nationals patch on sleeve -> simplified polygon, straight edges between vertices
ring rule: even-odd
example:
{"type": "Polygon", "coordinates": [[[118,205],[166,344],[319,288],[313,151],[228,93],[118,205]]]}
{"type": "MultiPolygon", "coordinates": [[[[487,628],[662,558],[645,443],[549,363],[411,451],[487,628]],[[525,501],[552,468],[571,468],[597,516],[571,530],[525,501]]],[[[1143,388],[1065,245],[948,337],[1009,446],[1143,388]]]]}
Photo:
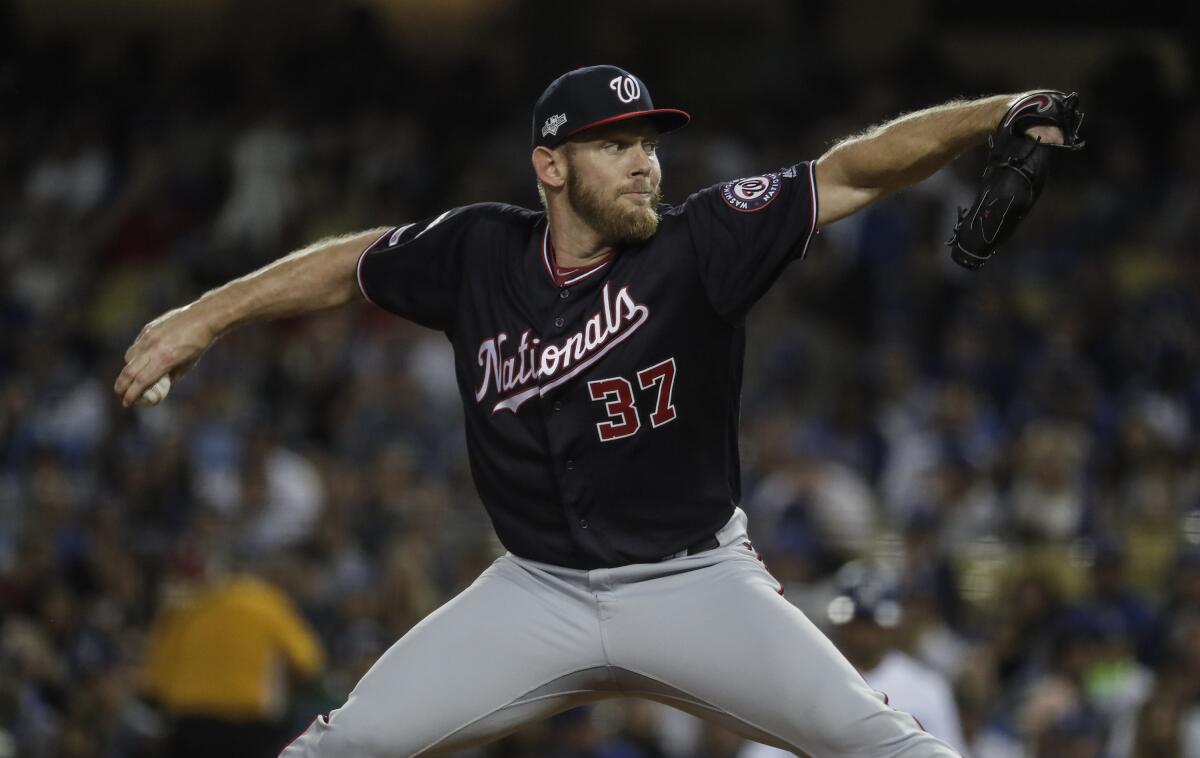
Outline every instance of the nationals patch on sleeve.
{"type": "Polygon", "coordinates": [[[766,207],[777,197],[781,186],[781,180],[778,173],[764,175],[740,179],[727,182],[721,186],[720,192],[725,203],[735,210],[742,212],[754,212],[766,207]]]}

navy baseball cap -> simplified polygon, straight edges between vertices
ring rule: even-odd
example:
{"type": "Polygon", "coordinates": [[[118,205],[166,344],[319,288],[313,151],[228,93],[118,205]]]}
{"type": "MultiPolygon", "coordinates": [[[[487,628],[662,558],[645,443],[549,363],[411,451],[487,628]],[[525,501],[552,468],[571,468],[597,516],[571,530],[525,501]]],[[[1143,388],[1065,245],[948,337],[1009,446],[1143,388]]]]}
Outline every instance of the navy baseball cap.
{"type": "Polygon", "coordinates": [[[677,129],[690,122],[690,114],[678,109],[654,107],[648,88],[638,77],[616,66],[598,65],[573,70],[559,77],[550,84],[536,102],[533,114],[532,145],[555,148],[572,136],[588,128],[638,117],[650,117],[661,134],[677,129]]]}

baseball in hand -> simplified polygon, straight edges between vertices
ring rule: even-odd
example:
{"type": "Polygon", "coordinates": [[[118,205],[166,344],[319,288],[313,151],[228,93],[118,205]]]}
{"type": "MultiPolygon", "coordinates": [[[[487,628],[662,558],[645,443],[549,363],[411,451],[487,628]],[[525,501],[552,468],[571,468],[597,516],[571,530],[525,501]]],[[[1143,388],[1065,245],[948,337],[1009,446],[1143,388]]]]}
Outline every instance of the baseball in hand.
{"type": "Polygon", "coordinates": [[[165,375],[153,385],[144,391],[140,397],[136,402],[137,405],[149,406],[156,405],[164,399],[167,395],[171,386],[171,381],[169,375],[165,375]]]}

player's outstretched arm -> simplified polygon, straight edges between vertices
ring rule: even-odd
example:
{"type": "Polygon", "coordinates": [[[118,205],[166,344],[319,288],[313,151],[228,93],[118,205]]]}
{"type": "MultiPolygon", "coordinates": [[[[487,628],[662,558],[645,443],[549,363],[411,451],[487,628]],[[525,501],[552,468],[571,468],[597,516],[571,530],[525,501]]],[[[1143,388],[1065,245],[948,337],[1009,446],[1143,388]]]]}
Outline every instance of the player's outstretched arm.
{"type": "MultiPolygon", "coordinates": [[[[850,215],[883,196],[927,178],[966,150],[985,141],[1008,111],[1023,95],[1000,95],[971,101],[956,101],[905,115],[858,135],[841,140],[818,160],[814,171],[820,205],[817,226],[821,227],[850,215]]],[[[1049,143],[1062,143],[1063,137],[1057,126],[1032,126],[1026,133],[1049,143]]]]}
{"type": "Polygon", "coordinates": [[[125,365],[114,384],[114,391],[128,408],[165,375],[175,382],[193,366],[216,339],[238,325],[332,308],[362,297],[357,284],[357,262],[360,254],[387,230],[374,230],[324,240],[286,256],[258,270],[209,292],[190,304],[167,312],[148,323],[125,354],[125,365]]]}

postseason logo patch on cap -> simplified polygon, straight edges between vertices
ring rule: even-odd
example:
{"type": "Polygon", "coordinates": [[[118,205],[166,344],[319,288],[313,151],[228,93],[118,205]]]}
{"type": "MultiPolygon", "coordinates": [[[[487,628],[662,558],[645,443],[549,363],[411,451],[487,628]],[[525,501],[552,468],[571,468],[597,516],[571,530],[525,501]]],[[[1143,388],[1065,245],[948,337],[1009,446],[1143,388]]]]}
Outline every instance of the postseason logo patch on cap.
{"type": "Polygon", "coordinates": [[[558,129],[566,123],[567,119],[565,113],[552,116],[546,120],[541,129],[541,134],[543,138],[549,135],[553,135],[557,136],[558,129]]]}
{"type": "Polygon", "coordinates": [[[531,121],[532,143],[534,147],[556,148],[569,138],[592,127],[632,118],[648,118],[660,133],[670,132],[685,125],[691,118],[686,112],[672,108],[655,108],[646,84],[629,72],[613,65],[596,65],[569,71],[550,83],[535,104],[531,121]]]}

